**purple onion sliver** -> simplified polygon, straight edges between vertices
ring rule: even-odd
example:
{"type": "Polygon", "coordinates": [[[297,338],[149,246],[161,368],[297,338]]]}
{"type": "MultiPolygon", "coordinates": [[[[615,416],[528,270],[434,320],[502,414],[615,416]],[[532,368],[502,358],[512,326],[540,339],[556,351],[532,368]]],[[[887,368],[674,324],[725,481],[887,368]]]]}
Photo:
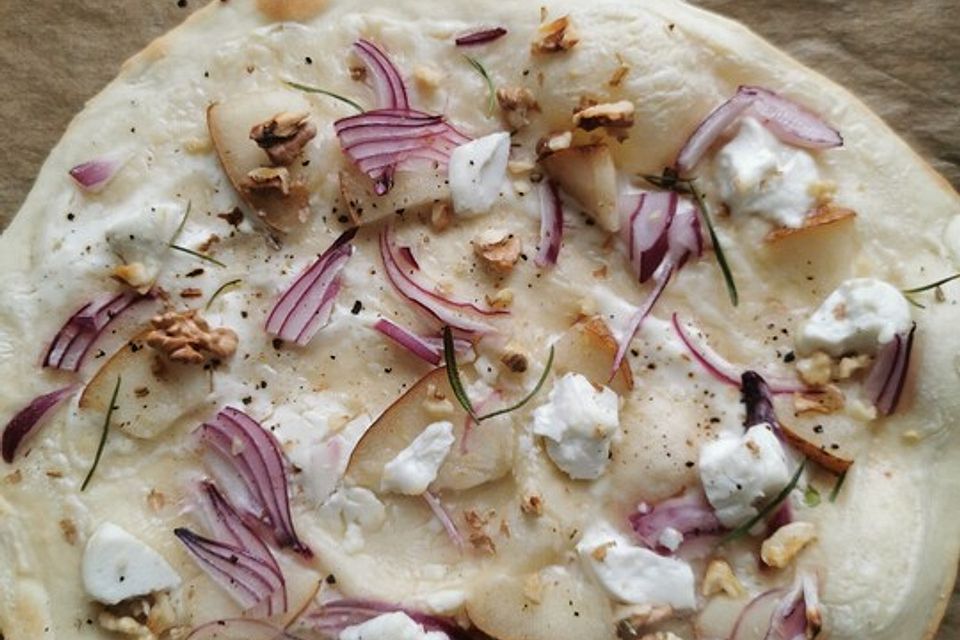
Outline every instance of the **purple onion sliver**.
{"type": "Polygon", "coordinates": [[[2,456],[5,462],[12,463],[18,448],[32,431],[36,428],[43,418],[47,414],[78,389],[79,385],[74,384],[40,396],[34,399],[25,407],[16,413],[12,419],[6,424],[2,436],[2,456]]]}
{"type": "Polygon", "coordinates": [[[400,326],[385,319],[381,318],[374,325],[374,329],[392,340],[429,364],[439,366],[441,359],[441,351],[435,346],[430,345],[419,336],[400,326]]]}
{"type": "Polygon", "coordinates": [[[409,105],[406,85],[398,69],[382,48],[368,40],[362,39],[354,43],[354,48],[367,67],[373,79],[378,108],[387,109],[407,109],[409,105]]]}
{"type": "Polygon", "coordinates": [[[661,269],[654,281],[654,287],[630,321],[628,328],[619,339],[618,350],[611,368],[610,377],[611,381],[619,369],[625,357],[630,344],[641,327],[644,320],[649,314],[661,296],[674,273],[675,269],[673,264],[666,262],[661,265],[661,269]]]}
{"type": "Polygon", "coordinates": [[[123,158],[114,154],[91,160],[75,166],[68,171],[69,175],[80,188],[91,193],[96,193],[102,190],[115,176],[125,162],[123,158]]]}
{"type": "Polygon", "coordinates": [[[906,380],[916,327],[914,322],[909,331],[896,334],[892,340],[881,347],[865,382],[865,391],[882,415],[889,415],[895,412],[906,380]]]}
{"type": "Polygon", "coordinates": [[[685,536],[690,536],[716,534],[726,531],[715,515],[714,510],[700,492],[689,492],[680,496],[664,500],[645,512],[637,512],[629,516],[629,522],[640,540],[650,549],[659,550],[664,548],[660,541],[661,534],[668,528],[673,528],[685,536]]]}
{"type": "Polygon", "coordinates": [[[637,208],[631,216],[631,242],[630,253],[635,271],[641,284],[646,282],[661,264],[668,251],[668,235],[678,204],[678,195],[674,192],[649,192],[641,196],[637,208]]]}
{"type": "Polygon", "coordinates": [[[740,117],[755,100],[756,96],[747,92],[743,93],[739,92],[711,112],[698,126],[687,140],[678,155],[674,164],[679,174],[686,174],[695,167],[712,144],[722,135],[724,131],[740,117]]]}
{"type": "Polygon", "coordinates": [[[796,146],[818,149],[839,147],[843,145],[843,139],[839,132],[825,123],[821,117],[802,106],[766,88],[755,86],[744,86],[739,89],[739,92],[755,97],[750,107],[753,115],[757,116],[764,125],[783,141],[796,146]]]}
{"type": "Polygon", "coordinates": [[[540,187],[541,224],[540,229],[540,246],[534,263],[540,267],[556,265],[562,245],[563,233],[563,207],[558,188],[553,181],[547,180],[540,187]]]}
{"type": "Polygon", "coordinates": [[[486,28],[472,31],[459,36],[455,40],[456,46],[473,46],[488,43],[498,39],[507,34],[507,29],[500,27],[495,27],[491,28],[486,28]]]}

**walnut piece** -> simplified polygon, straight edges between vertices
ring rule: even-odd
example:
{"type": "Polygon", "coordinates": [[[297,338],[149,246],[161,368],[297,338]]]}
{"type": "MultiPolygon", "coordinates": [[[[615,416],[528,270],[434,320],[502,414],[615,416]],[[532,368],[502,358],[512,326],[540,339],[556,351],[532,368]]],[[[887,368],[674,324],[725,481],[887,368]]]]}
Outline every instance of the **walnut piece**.
{"type": "Polygon", "coordinates": [[[514,294],[512,290],[508,288],[498,290],[494,295],[485,294],[485,300],[489,306],[495,309],[507,309],[512,305],[514,298],[514,294]]]}
{"type": "Polygon", "coordinates": [[[731,567],[724,559],[714,559],[708,564],[701,587],[701,593],[708,597],[722,592],[732,598],[742,597],[746,592],[742,584],[737,578],[731,567]]]}
{"type": "Polygon", "coordinates": [[[521,243],[519,238],[513,234],[509,234],[497,240],[489,241],[485,238],[481,238],[473,243],[474,251],[485,267],[495,272],[503,274],[511,272],[518,261],[521,251],[521,243]]]}
{"type": "Polygon", "coordinates": [[[845,402],[845,397],[842,391],[836,386],[832,384],[828,384],[816,393],[798,393],[794,394],[794,410],[797,415],[808,413],[830,414],[839,411],[844,408],[845,402]]]}
{"type": "Polygon", "coordinates": [[[555,53],[569,50],[579,42],[579,36],[573,27],[569,16],[564,16],[553,21],[539,26],[535,40],[532,44],[531,49],[534,54],[543,53],[555,53]]]}
{"type": "Polygon", "coordinates": [[[543,501],[540,495],[532,494],[531,495],[525,496],[522,501],[520,506],[522,512],[528,515],[539,516],[543,514],[543,501]]]}
{"type": "Polygon", "coordinates": [[[634,125],[635,106],[632,102],[625,100],[612,103],[604,103],[593,105],[577,110],[573,116],[573,125],[589,132],[602,127],[613,128],[628,128],[634,125]]]}
{"type": "Polygon", "coordinates": [[[256,125],[251,129],[250,136],[266,153],[273,165],[278,166],[289,166],[302,152],[306,144],[317,135],[317,130],[314,124],[308,121],[309,114],[305,112],[283,112],[262,123],[256,125]]]}
{"type": "Polygon", "coordinates": [[[542,157],[571,147],[573,138],[573,134],[569,131],[552,133],[545,136],[538,141],[536,148],[538,156],[542,157]]]}
{"type": "Polygon", "coordinates": [[[451,224],[453,216],[452,207],[451,203],[447,201],[439,201],[434,203],[431,209],[430,220],[431,226],[435,231],[440,232],[444,230],[451,224]]]}
{"type": "Polygon", "coordinates": [[[153,283],[156,277],[156,272],[148,270],[142,263],[136,262],[118,265],[111,272],[111,277],[122,282],[139,291],[144,294],[153,283]]]}
{"type": "Polygon", "coordinates": [[[804,547],[816,539],[816,529],[813,523],[807,522],[793,522],[779,528],[776,532],[762,543],[761,550],[761,558],[766,565],[776,568],[783,568],[789,565],[790,563],[804,547]]]}
{"type": "Polygon", "coordinates": [[[821,386],[826,384],[830,381],[832,373],[832,360],[828,354],[821,352],[816,352],[810,356],[796,361],[796,365],[797,371],[800,377],[806,384],[814,386],[821,386]]]}
{"type": "Polygon", "coordinates": [[[523,596],[532,603],[537,604],[541,604],[544,585],[540,577],[539,573],[534,573],[527,575],[524,581],[523,596]]]}
{"type": "Polygon", "coordinates": [[[275,191],[279,192],[281,196],[287,196],[290,192],[290,180],[289,171],[283,167],[260,167],[250,171],[240,184],[240,188],[247,193],[260,192],[275,191]]]}
{"type": "Polygon", "coordinates": [[[210,358],[224,359],[230,357],[236,350],[238,343],[237,333],[228,328],[211,329],[207,322],[194,309],[182,312],[170,311],[150,319],[154,329],[147,334],[146,341],[149,346],[163,353],[171,360],[191,364],[203,364],[210,358]]]}
{"type": "Polygon", "coordinates": [[[540,107],[534,95],[529,89],[522,87],[500,87],[496,93],[496,97],[503,114],[504,119],[507,125],[516,130],[524,127],[530,123],[530,112],[540,112],[540,107]]]}
{"type": "Polygon", "coordinates": [[[448,417],[454,413],[454,406],[450,399],[433,384],[428,384],[426,397],[424,399],[422,405],[425,411],[433,417],[438,419],[448,417]]]}
{"type": "Polygon", "coordinates": [[[156,640],[161,637],[176,637],[181,629],[175,626],[177,622],[177,616],[170,598],[164,591],[153,594],[124,601],[116,605],[106,607],[98,616],[98,623],[103,629],[143,640],[156,640]]]}
{"type": "Polygon", "coordinates": [[[433,67],[424,65],[418,65],[414,67],[413,74],[414,79],[420,89],[429,92],[434,90],[440,86],[444,78],[443,74],[433,67]]]}
{"type": "Polygon", "coordinates": [[[527,358],[525,354],[515,351],[508,351],[501,356],[500,360],[507,368],[511,373],[522,373],[526,372],[529,366],[527,358]]]}

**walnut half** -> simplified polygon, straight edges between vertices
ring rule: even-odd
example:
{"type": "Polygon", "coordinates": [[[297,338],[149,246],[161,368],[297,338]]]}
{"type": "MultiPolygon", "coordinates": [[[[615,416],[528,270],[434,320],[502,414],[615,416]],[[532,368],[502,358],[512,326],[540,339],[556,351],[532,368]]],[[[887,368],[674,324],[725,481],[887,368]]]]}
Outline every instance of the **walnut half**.
{"type": "Polygon", "coordinates": [[[299,156],[307,143],[317,135],[317,128],[308,121],[309,114],[305,112],[281,112],[266,121],[256,125],[251,129],[250,136],[267,154],[272,164],[279,166],[288,166],[299,156]]]}
{"type": "Polygon", "coordinates": [[[536,37],[531,47],[533,54],[544,53],[555,53],[569,50],[579,42],[579,37],[572,25],[569,16],[564,16],[551,22],[539,26],[536,37]]]}
{"type": "Polygon", "coordinates": [[[575,112],[573,116],[573,124],[577,127],[586,131],[592,131],[600,127],[613,128],[630,128],[634,123],[635,106],[631,101],[623,100],[613,103],[604,103],[587,106],[575,112]]]}
{"type": "Polygon", "coordinates": [[[224,359],[230,357],[236,350],[238,343],[237,333],[228,328],[211,329],[207,322],[194,309],[182,312],[169,311],[151,319],[153,330],[148,333],[146,341],[149,346],[163,353],[171,360],[190,364],[203,364],[210,358],[224,359]]]}

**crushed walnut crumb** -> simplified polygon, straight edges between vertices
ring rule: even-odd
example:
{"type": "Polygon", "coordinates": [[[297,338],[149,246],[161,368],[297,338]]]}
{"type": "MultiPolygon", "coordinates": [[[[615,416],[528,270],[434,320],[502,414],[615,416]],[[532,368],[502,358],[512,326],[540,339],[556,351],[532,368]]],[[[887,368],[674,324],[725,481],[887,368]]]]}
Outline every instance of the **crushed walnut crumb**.
{"type": "Polygon", "coordinates": [[[842,410],[845,404],[845,397],[843,393],[836,385],[829,384],[814,393],[794,393],[794,409],[796,416],[808,413],[830,414],[842,410]]]}
{"type": "Polygon", "coordinates": [[[522,512],[528,515],[539,516],[543,514],[543,501],[541,496],[536,494],[532,494],[524,497],[520,506],[522,512]]]}
{"type": "Polygon", "coordinates": [[[485,236],[472,243],[475,253],[485,267],[497,273],[504,274],[511,272],[519,259],[522,247],[519,237],[511,233],[496,240],[488,241],[485,236]]]}
{"type": "Polygon", "coordinates": [[[772,535],[763,542],[761,548],[761,558],[766,565],[776,568],[783,568],[789,565],[801,550],[816,539],[816,529],[813,523],[796,521],[781,527],[772,535]]]}
{"type": "Polygon", "coordinates": [[[541,157],[572,147],[573,135],[571,131],[551,133],[540,139],[536,146],[537,155],[541,157]]]}
{"type": "Polygon", "coordinates": [[[281,112],[266,121],[256,125],[251,129],[250,136],[266,153],[273,165],[278,166],[289,166],[302,152],[306,144],[317,135],[317,127],[309,121],[309,112],[281,112]]]}
{"type": "Polygon", "coordinates": [[[533,93],[525,87],[502,87],[496,90],[496,97],[502,112],[504,120],[508,126],[515,130],[521,129],[531,123],[530,113],[542,111],[533,93]]]}
{"type": "Polygon", "coordinates": [[[541,24],[538,29],[530,50],[535,54],[541,54],[556,53],[570,50],[580,41],[579,36],[573,26],[569,16],[564,16],[548,23],[541,24]]]}
{"type": "Polygon", "coordinates": [[[701,593],[707,597],[722,593],[732,598],[741,597],[747,592],[734,573],[732,567],[723,559],[712,559],[707,567],[701,587],[701,593]]]}
{"type": "Polygon", "coordinates": [[[68,544],[75,545],[78,538],[78,532],[75,523],[70,519],[65,519],[59,520],[59,526],[64,538],[68,544]]]}
{"type": "Polygon", "coordinates": [[[515,351],[508,351],[501,356],[500,360],[507,368],[511,373],[525,373],[529,367],[528,359],[525,354],[515,351]]]}
{"type": "Polygon", "coordinates": [[[146,341],[149,346],[163,353],[171,360],[191,364],[204,364],[210,357],[222,359],[230,357],[236,350],[238,343],[238,336],[233,330],[224,327],[212,329],[195,309],[182,312],[170,311],[150,319],[154,329],[147,334],[146,341]]]}
{"type": "Polygon", "coordinates": [[[249,193],[258,192],[277,191],[283,196],[289,195],[290,191],[290,178],[289,171],[284,167],[260,167],[250,171],[245,178],[241,181],[240,188],[244,191],[249,193]]]}
{"type": "Polygon", "coordinates": [[[586,131],[592,131],[598,128],[627,128],[632,127],[634,123],[635,106],[631,101],[624,100],[612,103],[604,103],[587,106],[574,112],[573,119],[573,125],[586,131]]]}
{"type": "Polygon", "coordinates": [[[428,384],[426,396],[423,401],[422,405],[425,411],[433,417],[438,418],[448,417],[454,413],[454,406],[450,399],[434,384],[428,384]]]}
{"type": "Polygon", "coordinates": [[[529,601],[535,604],[541,603],[542,599],[544,585],[540,577],[539,573],[531,573],[524,579],[523,596],[529,601]]]}
{"type": "Polygon", "coordinates": [[[424,65],[418,65],[414,67],[413,74],[414,79],[417,85],[420,89],[428,92],[434,90],[439,87],[442,82],[444,77],[442,73],[433,67],[424,65]]]}
{"type": "Polygon", "coordinates": [[[512,290],[508,288],[498,290],[494,295],[485,294],[485,300],[489,306],[495,309],[507,309],[512,305],[514,298],[514,294],[512,290]]]}
{"type": "Polygon", "coordinates": [[[608,85],[612,87],[619,87],[622,82],[630,71],[630,67],[625,62],[620,54],[616,54],[617,59],[619,64],[608,81],[608,85]]]}
{"type": "Polygon", "coordinates": [[[451,224],[453,217],[453,212],[451,203],[447,201],[440,201],[434,203],[431,209],[430,220],[431,226],[435,231],[440,232],[446,229],[451,224]]]}

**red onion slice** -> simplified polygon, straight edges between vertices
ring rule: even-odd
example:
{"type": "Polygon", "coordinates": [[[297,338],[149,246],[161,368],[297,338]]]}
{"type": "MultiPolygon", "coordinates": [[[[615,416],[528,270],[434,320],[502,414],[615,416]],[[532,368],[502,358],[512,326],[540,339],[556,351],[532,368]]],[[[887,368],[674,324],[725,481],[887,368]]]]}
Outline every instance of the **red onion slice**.
{"type": "Polygon", "coordinates": [[[288,481],[285,462],[279,444],[270,432],[244,413],[231,407],[226,407],[211,421],[203,424],[200,429],[200,438],[210,452],[221,458],[232,470],[246,491],[246,495],[239,494],[238,483],[232,483],[227,489],[228,496],[233,504],[250,505],[244,514],[245,521],[254,528],[267,527],[279,547],[289,547],[306,558],[313,557],[310,549],[299,540],[294,527],[290,510],[288,481]]]}
{"type": "Polygon", "coordinates": [[[828,125],[817,115],[798,104],[766,88],[755,86],[741,86],[735,95],[723,103],[707,116],[688,139],[679,153],[674,165],[679,173],[686,174],[695,167],[709,148],[723,133],[727,128],[748,111],[755,116],[780,139],[789,144],[802,147],[820,149],[842,146],[843,140],[839,132],[828,125]]]}
{"type": "Polygon", "coordinates": [[[449,513],[438,498],[428,490],[422,494],[423,499],[434,515],[441,524],[448,537],[457,549],[464,549],[465,541],[449,513]]]}
{"type": "Polygon", "coordinates": [[[865,390],[881,415],[890,415],[895,412],[906,380],[916,327],[915,322],[908,332],[896,334],[894,339],[882,346],[877,355],[876,360],[865,382],[865,390]]]}
{"type": "Polygon", "coordinates": [[[675,268],[671,260],[663,263],[654,280],[654,287],[630,321],[627,329],[620,338],[618,350],[611,368],[610,379],[612,380],[618,371],[632,340],[641,327],[644,320],[650,313],[661,296],[674,273],[675,268]]]}
{"type": "Polygon", "coordinates": [[[341,234],[319,258],[299,275],[292,285],[282,294],[268,316],[265,329],[270,334],[302,346],[306,345],[329,320],[333,305],[340,288],[340,274],[355,250],[350,242],[356,234],[356,227],[341,234]]]}
{"type": "Polygon", "coordinates": [[[811,574],[801,573],[797,578],[795,584],[787,594],[783,596],[773,613],[765,640],[803,640],[817,636],[822,626],[822,622],[816,580],[811,574]]]}
{"type": "Polygon", "coordinates": [[[442,352],[419,336],[400,326],[382,318],[374,324],[374,329],[378,331],[426,362],[434,366],[438,366],[442,358],[442,352]]]}
{"type": "Polygon", "coordinates": [[[843,146],[843,139],[839,132],[826,124],[819,116],[802,106],[768,89],[757,86],[743,86],[739,88],[738,93],[754,94],[755,99],[751,105],[751,113],[757,116],[762,123],[784,142],[800,147],[821,149],[843,146]]]}
{"type": "Polygon", "coordinates": [[[173,530],[175,534],[187,548],[202,569],[240,604],[246,611],[264,603],[267,609],[267,615],[273,615],[270,596],[282,587],[268,566],[241,548],[201,536],[183,527],[173,530]]]}
{"type": "Polygon", "coordinates": [[[472,336],[493,332],[493,327],[485,323],[463,315],[460,311],[467,308],[467,304],[451,300],[429,290],[416,282],[401,268],[393,251],[392,244],[388,238],[389,228],[380,234],[380,251],[387,278],[395,289],[416,308],[440,325],[449,325],[463,335],[472,336]]]}
{"type": "Polygon", "coordinates": [[[557,186],[550,180],[546,180],[541,185],[539,190],[540,198],[541,220],[539,249],[534,263],[540,267],[556,265],[562,244],[563,234],[563,206],[557,186]]]}
{"type": "Polygon", "coordinates": [[[697,165],[704,154],[729,126],[739,119],[752,103],[755,96],[751,93],[742,93],[738,91],[734,96],[723,103],[715,109],[701,122],[688,139],[680,151],[674,163],[675,168],[679,173],[684,174],[690,171],[697,165]]]}
{"type": "Polygon", "coordinates": [[[690,256],[701,257],[704,250],[704,241],[700,218],[694,206],[689,200],[679,199],[676,212],[671,222],[667,237],[668,243],[668,253],[680,268],[690,256]]]}
{"type": "Polygon", "coordinates": [[[377,108],[390,109],[407,109],[409,105],[406,85],[398,69],[384,51],[377,44],[365,39],[361,39],[354,43],[354,49],[366,66],[371,76],[376,97],[377,108]]]}
{"type": "Polygon", "coordinates": [[[337,637],[345,628],[357,625],[387,613],[402,612],[429,631],[443,632],[452,640],[475,640],[474,636],[451,619],[427,614],[398,605],[379,601],[359,599],[342,599],[326,602],[316,611],[309,614],[306,619],[311,628],[329,637],[337,637]]]}
{"type": "Polygon", "coordinates": [[[241,515],[222,495],[213,483],[206,481],[200,487],[205,499],[202,504],[212,536],[219,541],[237,547],[260,561],[273,575],[280,586],[271,595],[266,602],[268,615],[287,611],[288,605],[285,578],[271,551],[257,533],[244,522],[241,515]]]}
{"type": "Polygon", "coordinates": [[[685,537],[717,534],[725,531],[705,497],[697,490],[663,501],[646,511],[637,511],[629,516],[629,523],[638,537],[650,550],[669,551],[660,542],[661,534],[669,527],[681,532],[685,537]]]}
{"type": "Polygon", "coordinates": [[[504,36],[508,33],[507,29],[500,27],[493,27],[474,30],[463,34],[459,36],[455,39],[456,46],[473,46],[488,43],[498,39],[504,36]]]}
{"type": "Polygon", "coordinates": [[[648,192],[640,195],[637,206],[631,215],[628,230],[628,255],[640,282],[644,283],[651,278],[666,256],[668,248],[668,233],[678,206],[678,195],[674,192],[648,192]]]}
{"type": "Polygon", "coordinates": [[[245,618],[229,618],[209,622],[199,626],[192,630],[185,640],[301,640],[296,636],[292,635],[281,629],[262,621],[245,618]]]}
{"type": "Polygon", "coordinates": [[[401,168],[417,168],[421,162],[428,162],[438,166],[445,166],[453,149],[471,139],[447,122],[443,116],[435,116],[404,108],[393,108],[371,111],[341,119],[333,124],[344,153],[355,165],[375,182],[375,192],[379,195],[385,194],[392,185],[393,170],[401,168]]]}
{"type": "Polygon", "coordinates": [[[152,292],[143,295],[133,292],[125,292],[117,294],[105,294],[86,304],[72,316],[60,329],[55,336],[44,357],[43,366],[70,371],[78,371],[91,347],[110,323],[131,307],[142,301],[155,298],[152,292]]]}
{"type": "Polygon", "coordinates": [[[126,157],[116,154],[110,154],[76,165],[68,171],[69,175],[82,190],[92,193],[96,193],[102,190],[115,176],[126,161],[126,157]]]}
{"type": "MultiPolygon", "coordinates": [[[[714,377],[720,381],[739,388],[741,384],[741,369],[730,363],[706,345],[698,342],[688,331],[679,320],[678,316],[675,312],[672,317],[672,323],[674,330],[695,361],[714,377]]],[[[764,375],[771,392],[775,394],[790,393],[799,393],[807,390],[800,382],[783,379],[778,379],[768,375],[764,375]]]]}
{"type": "Polygon", "coordinates": [[[25,407],[16,413],[6,425],[2,435],[2,457],[5,462],[12,463],[17,450],[26,438],[39,424],[47,414],[78,389],[80,385],[70,385],[55,391],[41,395],[34,399],[25,407]]]}
{"type": "Polygon", "coordinates": [[[774,606],[786,593],[786,589],[779,588],[766,591],[758,595],[746,605],[739,615],[729,636],[730,640],[753,640],[760,637],[761,633],[766,629],[768,634],[771,620],[770,614],[764,611],[774,606]]]}

